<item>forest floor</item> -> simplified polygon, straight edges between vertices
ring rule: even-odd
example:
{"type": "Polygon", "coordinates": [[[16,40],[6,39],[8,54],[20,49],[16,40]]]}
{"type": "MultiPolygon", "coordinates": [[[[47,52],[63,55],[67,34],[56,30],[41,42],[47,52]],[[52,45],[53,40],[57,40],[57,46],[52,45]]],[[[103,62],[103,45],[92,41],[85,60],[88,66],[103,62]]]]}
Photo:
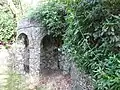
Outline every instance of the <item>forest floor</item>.
{"type": "MultiPolygon", "coordinates": [[[[59,70],[53,70],[47,69],[42,71],[44,72],[41,74],[41,78],[37,80],[35,78],[35,82],[36,80],[37,82],[36,86],[34,82],[33,83],[29,83],[33,81],[29,81],[28,90],[72,90],[69,88],[71,88],[70,86],[71,82],[70,75],[63,75],[61,71],[59,70]]],[[[2,90],[1,87],[6,84],[6,79],[8,76],[8,71],[9,69],[8,64],[9,66],[8,60],[10,55],[9,54],[8,50],[7,49],[6,50],[4,46],[0,46],[0,90],[2,90]]]]}

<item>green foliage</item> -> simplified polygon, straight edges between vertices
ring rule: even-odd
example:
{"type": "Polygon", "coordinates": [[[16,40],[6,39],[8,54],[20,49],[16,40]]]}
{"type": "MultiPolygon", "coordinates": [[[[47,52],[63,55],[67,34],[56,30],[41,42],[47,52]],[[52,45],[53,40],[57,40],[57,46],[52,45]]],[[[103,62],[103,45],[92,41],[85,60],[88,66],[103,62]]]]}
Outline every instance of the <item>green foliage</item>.
{"type": "Polygon", "coordinates": [[[36,8],[37,9],[33,11],[30,15],[30,17],[31,19],[43,24],[43,25],[45,29],[46,31],[47,29],[48,34],[50,34],[57,37],[58,36],[62,35],[65,31],[66,27],[65,19],[64,16],[65,16],[64,5],[53,2],[48,2],[48,3],[44,5],[41,7],[40,6],[36,8]]]}
{"type": "Polygon", "coordinates": [[[55,36],[63,35],[65,37],[63,38],[64,42],[63,49],[73,58],[79,68],[86,71],[86,73],[90,74],[93,78],[95,89],[96,90],[119,90],[120,88],[120,55],[119,57],[120,51],[120,17],[119,13],[120,9],[120,1],[118,0],[52,0],[52,4],[51,2],[43,6],[38,8],[30,15],[31,19],[38,21],[40,23],[42,22],[43,25],[48,32],[48,34],[51,34],[55,36]],[[64,15],[67,13],[66,18],[64,15]]]}
{"type": "MultiPolygon", "coordinates": [[[[67,18],[67,22],[69,22],[69,26],[64,36],[64,46],[65,50],[67,50],[74,59],[78,66],[78,68],[85,70],[86,72],[92,76],[93,76],[93,80],[95,81],[95,90],[119,90],[120,86],[119,80],[120,78],[120,69],[116,67],[120,66],[120,63],[118,63],[120,59],[118,56],[120,48],[120,26],[119,28],[120,21],[119,12],[114,12],[116,9],[116,7],[113,7],[116,5],[111,6],[111,8],[108,8],[109,2],[113,1],[111,0],[107,0],[107,2],[105,1],[100,0],[92,2],[88,2],[84,0],[84,1],[80,3],[76,3],[72,8],[72,14],[67,18]],[[118,71],[117,74],[116,76],[116,71],[118,71]]],[[[117,9],[120,10],[118,7],[117,9]]],[[[116,3],[119,5],[120,5],[120,4],[116,3]]]]}
{"type": "Polygon", "coordinates": [[[96,81],[98,85],[98,90],[119,90],[120,88],[120,67],[119,69],[120,63],[120,56],[110,55],[107,59],[106,57],[103,64],[103,62],[99,63],[99,69],[98,69],[95,71],[93,71],[97,74],[95,74],[97,77],[97,81],[96,81]]]}
{"type": "MultiPolygon", "coordinates": [[[[26,82],[25,84],[25,77],[24,80],[21,74],[20,76],[20,74],[13,71],[14,70],[9,70],[7,73],[5,80],[5,84],[4,82],[3,84],[0,88],[0,90],[32,90],[28,88],[30,87],[28,86],[26,82]]],[[[46,90],[45,86],[41,87],[43,86],[36,86],[35,90],[46,90]]]]}
{"type": "Polygon", "coordinates": [[[15,27],[16,25],[14,21],[11,17],[11,16],[3,12],[0,12],[1,16],[0,17],[0,41],[2,41],[6,42],[10,40],[12,39],[10,38],[14,38],[12,37],[15,31],[15,27]]]}
{"type": "Polygon", "coordinates": [[[11,71],[9,72],[8,73],[8,78],[6,78],[7,81],[5,87],[4,85],[4,90],[27,90],[23,82],[22,77],[18,74],[12,71],[11,71]]]}
{"type": "Polygon", "coordinates": [[[103,2],[103,6],[104,6],[112,12],[110,13],[118,14],[120,11],[119,12],[120,8],[120,0],[102,0],[103,2]]]}
{"type": "Polygon", "coordinates": [[[12,14],[7,6],[3,4],[3,6],[0,6],[0,41],[7,42],[13,39],[14,34],[15,32],[16,24],[16,20],[14,19],[12,14]]]}

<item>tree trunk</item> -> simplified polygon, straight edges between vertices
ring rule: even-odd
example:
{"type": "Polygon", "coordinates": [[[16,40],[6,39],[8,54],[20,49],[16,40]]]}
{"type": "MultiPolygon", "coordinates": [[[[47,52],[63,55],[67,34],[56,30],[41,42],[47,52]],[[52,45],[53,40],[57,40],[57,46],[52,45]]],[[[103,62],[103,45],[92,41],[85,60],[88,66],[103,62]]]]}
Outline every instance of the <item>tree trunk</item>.
{"type": "Polygon", "coordinates": [[[7,0],[9,7],[15,19],[17,16],[19,11],[18,10],[15,6],[12,0],[7,0]]]}

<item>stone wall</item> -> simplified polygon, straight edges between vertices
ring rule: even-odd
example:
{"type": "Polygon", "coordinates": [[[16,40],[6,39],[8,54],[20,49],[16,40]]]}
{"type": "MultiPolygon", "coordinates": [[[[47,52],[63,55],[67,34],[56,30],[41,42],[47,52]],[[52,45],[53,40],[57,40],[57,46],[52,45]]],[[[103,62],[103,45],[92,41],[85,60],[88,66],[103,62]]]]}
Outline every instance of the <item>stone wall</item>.
{"type": "Polygon", "coordinates": [[[30,74],[34,76],[37,75],[35,76],[39,76],[39,75],[40,66],[39,68],[40,63],[40,44],[42,37],[43,39],[44,33],[44,29],[41,27],[43,26],[41,26],[35,22],[28,19],[23,19],[18,23],[17,30],[17,47],[16,51],[17,50],[16,56],[15,69],[17,66],[17,71],[19,71],[21,75],[22,74],[26,74],[26,72],[25,68],[28,69],[29,69],[29,75],[30,74]],[[23,47],[25,46],[25,43],[22,44],[24,45],[20,45],[20,41],[21,41],[25,42],[23,41],[26,39],[22,40],[22,38],[19,39],[19,37],[22,33],[23,34],[27,36],[29,45],[27,47],[23,47]],[[26,63],[26,59],[28,59],[27,61],[26,63]],[[29,65],[27,65],[28,63],[29,65]],[[29,66],[29,68],[27,67],[29,66]],[[18,47],[19,46],[21,47],[18,47]],[[24,53],[25,52],[27,53],[24,53]]]}
{"type": "Polygon", "coordinates": [[[94,90],[93,87],[92,81],[90,76],[88,75],[84,72],[77,69],[76,64],[72,62],[71,73],[72,84],[71,87],[72,85],[71,90],[94,90]]]}
{"type": "Polygon", "coordinates": [[[61,69],[59,70],[63,71],[63,75],[69,74],[70,75],[71,75],[72,84],[71,87],[72,89],[70,90],[93,90],[92,84],[91,82],[91,78],[87,75],[85,73],[81,72],[76,68],[75,63],[74,64],[68,55],[64,53],[64,54],[58,50],[59,48],[56,44],[55,37],[54,39],[51,35],[47,35],[47,34],[43,27],[39,24],[34,21],[32,21],[28,19],[23,19],[18,23],[17,32],[17,41],[16,56],[15,67],[16,71],[17,71],[21,74],[25,75],[27,73],[33,76],[38,76],[38,78],[40,74],[43,69],[47,68],[55,70],[56,69],[61,69]]]}
{"type": "Polygon", "coordinates": [[[22,73],[20,74],[25,74],[26,72],[25,68],[28,69],[29,69],[30,74],[37,75],[41,72],[41,70],[45,68],[54,69],[60,69],[66,72],[67,68],[65,71],[66,65],[66,60],[59,50],[57,49],[59,48],[57,44],[56,43],[57,38],[52,37],[52,35],[47,35],[47,34],[42,26],[33,21],[31,21],[28,19],[22,19],[18,25],[17,38],[18,46],[22,46],[17,48],[17,56],[16,65],[15,65],[18,69],[16,70],[22,73]],[[25,35],[27,37],[27,41],[24,36],[23,39],[23,41],[22,38],[18,38],[22,35],[21,34],[25,35]],[[25,42],[29,43],[29,45],[27,45],[26,47],[25,42]],[[22,43],[20,43],[21,41],[23,42],[22,45],[19,45],[22,43]]]}

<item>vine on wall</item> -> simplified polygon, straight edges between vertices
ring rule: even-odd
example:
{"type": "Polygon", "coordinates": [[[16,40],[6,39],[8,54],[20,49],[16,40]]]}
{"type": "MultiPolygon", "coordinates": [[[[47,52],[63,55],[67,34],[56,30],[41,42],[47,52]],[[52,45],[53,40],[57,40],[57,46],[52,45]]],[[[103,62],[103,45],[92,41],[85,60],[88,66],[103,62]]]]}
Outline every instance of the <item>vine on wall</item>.
{"type": "Polygon", "coordinates": [[[43,6],[38,8],[30,15],[31,19],[37,20],[37,21],[41,23],[41,22],[48,32],[48,34],[52,34],[54,36],[63,36],[63,42],[64,40],[63,49],[69,54],[73,57],[79,69],[84,70],[89,74],[92,76],[94,82],[95,90],[119,90],[120,88],[120,53],[120,17],[119,13],[120,9],[120,1],[118,0],[63,0],[52,0],[52,1],[43,6]]]}
{"type": "Polygon", "coordinates": [[[29,16],[30,19],[33,20],[37,21],[38,23],[42,23],[42,24],[45,28],[46,31],[47,29],[47,32],[50,36],[50,34],[56,37],[59,36],[63,35],[65,32],[66,28],[65,13],[65,9],[63,4],[61,4],[53,2],[48,2],[48,3],[41,6],[42,7],[38,6],[35,10],[31,11],[31,12],[29,16]]]}

